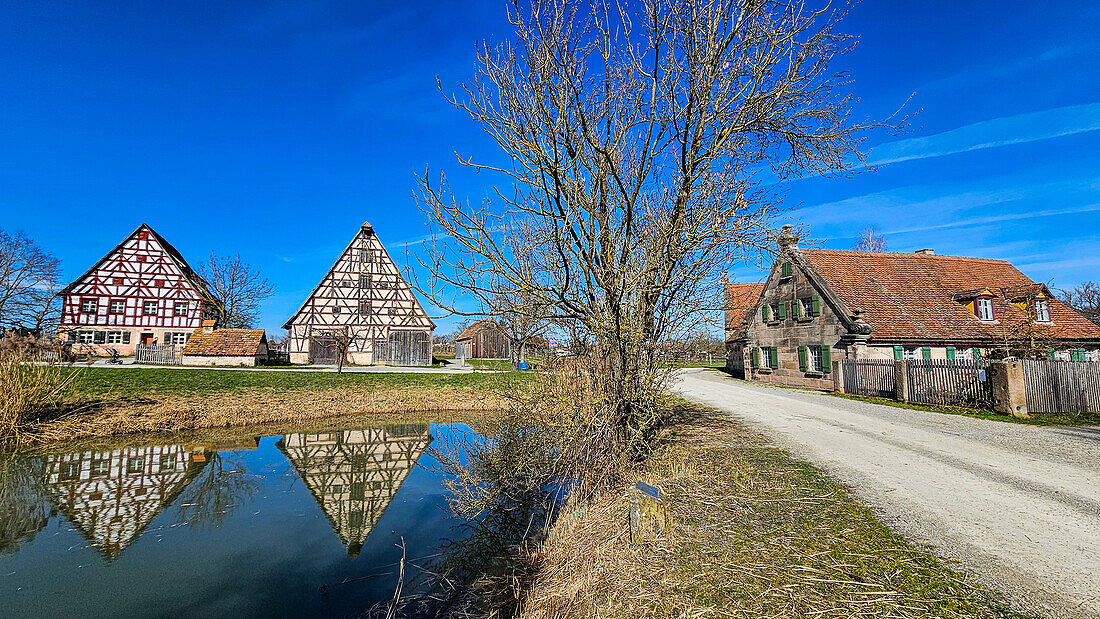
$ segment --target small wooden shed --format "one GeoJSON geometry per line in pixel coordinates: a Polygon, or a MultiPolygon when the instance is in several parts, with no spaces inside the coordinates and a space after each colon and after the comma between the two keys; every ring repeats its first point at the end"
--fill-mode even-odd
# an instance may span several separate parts
{"type": "Polygon", "coordinates": [[[463,331],[455,341],[456,358],[468,359],[503,359],[510,358],[511,350],[511,340],[495,320],[488,318],[473,323],[463,331]]]}

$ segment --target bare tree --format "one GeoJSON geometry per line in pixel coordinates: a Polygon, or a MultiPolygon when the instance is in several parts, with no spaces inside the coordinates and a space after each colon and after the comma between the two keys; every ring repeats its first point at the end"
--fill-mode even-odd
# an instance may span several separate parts
{"type": "Polygon", "coordinates": [[[260,302],[274,294],[274,286],[261,276],[258,270],[243,262],[239,255],[218,258],[212,252],[208,260],[200,266],[200,274],[207,282],[212,293],[220,300],[221,304],[216,310],[220,326],[231,328],[248,328],[252,326],[257,316],[260,302]]]}
{"type": "Polygon", "coordinates": [[[480,51],[474,79],[450,103],[469,114],[501,148],[507,167],[458,159],[462,165],[503,175],[492,199],[473,206],[455,196],[444,175],[419,177],[416,194],[430,221],[431,233],[420,262],[432,276],[417,288],[443,308],[463,314],[445,299],[455,288],[491,307],[493,296],[520,290],[538,301],[525,311],[534,318],[578,322],[593,336],[593,361],[605,375],[607,423],[632,445],[655,428],[656,398],[662,378],[651,352],[672,329],[690,330],[705,312],[720,309],[719,278],[734,260],[757,257],[772,247],[776,231],[772,216],[782,202],[775,183],[802,176],[846,172],[866,161],[859,147],[865,129],[884,124],[850,120],[852,98],[847,77],[828,68],[831,60],[853,48],[854,38],[837,31],[844,12],[805,9],[799,0],[655,0],[629,5],[600,1],[514,0],[509,15],[516,41],[480,51]]]}
{"type": "Polygon", "coordinates": [[[868,226],[861,231],[859,238],[853,248],[855,251],[868,252],[883,252],[887,250],[887,242],[885,238],[877,232],[873,226],[868,226]]]}
{"type": "Polygon", "coordinates": [[[542,301],[539,297],[528,294],[521,289],[495,295],[492,300],[492,312],[500,329],[509,339],[510,359],[513,369],[517,369],[520,362],[525,360],[527,348],[549,331],[550,321],[543,317],[548,313],[541,305],[542,301]]]}
{"type": "Polygon", "coordinates": [[[55,329],[59,321],[59,308],[55,299],[58,289],[59,262],[55,257],[38,247],[31,239],[21,232],[12,235],[0,229],[0,327],[16,326],[39,330],[55,329]]]}
{"type": "Polygon", "coordinates": [[[319,331],[310,337],[321,346],[333,348],[337,354],[337,371],[341,374],[349,351],[354,347],[358,347],[363,335],[361,328],[350,325],[340,328],[336,328],[319,331]]]}
{"type": "Polygon", "coordinates": [[[1091,321],[1100,325],[1100,285],[1090,281],[1086,281],[1075,288],[1061,291],[1063,300],[1091,321]]]}

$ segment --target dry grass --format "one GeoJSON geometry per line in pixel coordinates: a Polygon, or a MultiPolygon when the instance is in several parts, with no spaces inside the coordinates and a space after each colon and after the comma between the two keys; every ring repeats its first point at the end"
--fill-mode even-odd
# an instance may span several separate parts
{"type": "Polygon", "coordinates": [[[887,528],[840,487],[812,467],[767,444],[761,436],[715,414],[697,411],[671,425],[660,449],[634,473],[637,478],[662,488],[671,522],[667,531],[638,544],[630,544],[627,523],[627,492],[605,495],[585,504],[569,504],[556,523],[545,546],[533,559],[539,569],[521,616],[530,618],[609,617],[978,617],[1004,614],[977,585],[887,528]]]}
{"type": "Polygon", "coordinates": [[[201,428],[243,426],[282,422],[300,424],[318,420],[353,416],[394,417],[388,413],[398,412],[402,414],[433,411],[459,407],[472,411],[493,411],[501,409],[505,402],[496,392],[475,388],[431,387],[396,388],[376,390],[351,387],[316,390],[289,390],[277,388],[252,388],[199,396],[168,396],[155,399],[130,399],[83,406],[76,411],[61,416],[31,422],[23,426],[20,437],[22,446],[55,441],[68,441],[135,433],[174,432],[201,428]]]}
{"type": "Polygon", "coordinates": [[[41,416],[61,407],[71,393],[76,374],[60,367],[25,364],[23,356],[17,351],[0,351],[0,441],[20,442],[27,427],[41,416]]]}

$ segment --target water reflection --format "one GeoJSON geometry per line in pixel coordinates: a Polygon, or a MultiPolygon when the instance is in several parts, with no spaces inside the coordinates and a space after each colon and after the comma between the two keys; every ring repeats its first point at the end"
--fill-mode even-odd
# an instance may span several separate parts
{"type": "Polygon", "coordinates": [[[48,503],[42,500],[36,489],[37,482],[41,477],[41,460],[19,458],[10,454],[6,455],[0,454],[0,553],[15,549],[20,543],[32,540],[42,528],[46,526],[50,512],[48,503]]]}
{"type": "Polygon", "coordinates": [[[357,556],[371,532],[432,439],[428,423],[306,434],[287,434],[276,444],[300,476],[347,550],[349,556],[357,556]]]}
{"type": "Polygon", "coordinates": [[[117,558],[123,549],[134,541],[155,517],[180,494],[190,481],[207,464],[207,454],[181,445],[154,446],[125,448],[108,451],[89,451],[45,457],[42,489],[54,505],[83,536],[109,559],[117,558]]]}

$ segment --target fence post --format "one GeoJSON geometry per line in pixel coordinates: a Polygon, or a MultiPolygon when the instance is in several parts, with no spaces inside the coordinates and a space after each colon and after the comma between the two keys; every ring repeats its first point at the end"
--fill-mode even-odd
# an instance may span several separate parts
{"type": "Polygon", "coordinates": [[[839,393],[845,393],[844,384],[844,365],[842,360],[834,360],[832,363],[832,371],[834,392],[839,393]]]}
{"type": "Polygon", "coordinates": [[[995,361],[989,367],[987,374],[987,380],[991,381],[991,389],[993,397],[993,407],[996,412],[1006,413],[1021,418],[1030,418],[1026,397],[1026,388],[1023,367],[1019,361],[995,361]]]}
{"type": "Polygon", "coordinates": [[[910,402],[910,393],[908,379],[908,362],[904,360],[899,361],[895,361],[894,367],[895,371],[895,383],[896,387],[895,400],[902,402],[910,402]]]}

